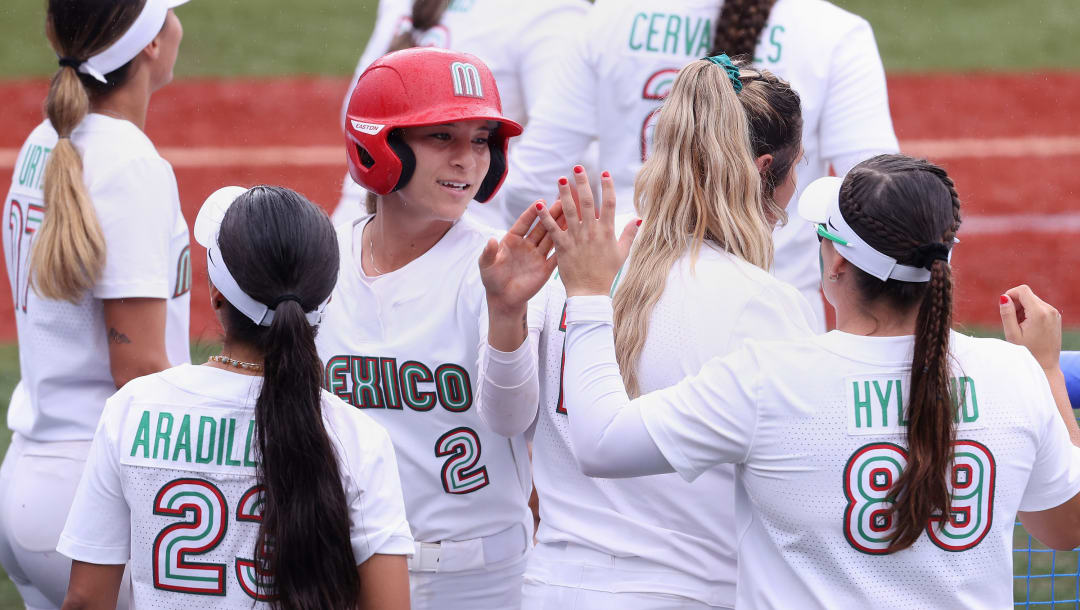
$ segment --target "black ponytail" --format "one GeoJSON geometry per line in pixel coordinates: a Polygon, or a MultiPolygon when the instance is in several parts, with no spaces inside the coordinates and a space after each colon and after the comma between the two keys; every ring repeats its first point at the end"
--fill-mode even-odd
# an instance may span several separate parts
{"type": "Polygon", "coordinates": [[[324,427],[321,410],[322,367],[315,346],[315,328],[308,323],[304,312],[313,310],[331,293],[338,274],[338,243],[331,223],[324,212],[293,191],[278,187],[255,187],[235,201],[223,219],[219,239],[222,257],[241,289],[259,302],[276,303],[274,320],[269,327],[259,327],[231,305],[226,306],[226,341],[250,345],[264,354],[264,381],[255,409],[258,456],[257,478],[264,487],[264,507],[256,547],[266,562],[256,572],[260,594],[270,596],[272,609],[350,609],[356,606],[360,586],[350,539],[350,521],[336,453],[324,427]]]}
{"type": "Polygon", "coordinates": [[[846,221],[870,246],[903,264],[928,268],[932,272],[930,282],[882,281],[854,267],[856,285],[863,303],[885,302],[897,311],[918,310],[916,323],[907,418],[908,461],[905,469],[890,492],[895,533],[888,550],[892,552],[909,547],[923,534],[933,514],[949,514],[951,501],[946,478],[953,459],[954,418],[950,388],[949,343],[951,323],[953,281],[947,256],[960,225],[960,201],[953,182],[943,169],[926,161],[899,155],[880,155],[858,165],[850,171],[840,191],[840,209],[846,221]]]}

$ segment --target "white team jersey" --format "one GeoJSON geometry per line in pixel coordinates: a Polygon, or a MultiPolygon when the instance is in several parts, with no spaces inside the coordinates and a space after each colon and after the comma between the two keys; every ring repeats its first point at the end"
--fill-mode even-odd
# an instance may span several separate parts
{"type": "MultiPolygon", "coordinates": [[[[673,474],[623,479],[589,478],[582,473],[574,456],[562,391],[565,289],[557,278],[546,286],[547,302],[540,320],[532,310],[531,327],[543,326],[540,344],[541,397],[533,444],[533,465],[541,515],[538,544],[570,542],[618,557],[639,557],[652,563],[652,569],[623,585],[624,590],[682,595],[715,606],[734,606],[736,565],[733,494],[734,467],[725,464],[711,469],[691,484],[673,474]]],[[[642,394],[665,388],[697,372],[708,359],[734,351],[747,337],[795,339],[809,334],[813,314],[800,293],[762,270],[706,243],[692,271],[689,252],[678,261],[668,276],[664,292],[650,316],[649,333],[637,368],[642,394]]],[[[529,565],[528,576],[555,585],[602,589],[608,581],[603,574],[565,576],[563,572],[537,573],[537,566],[529,565]]]]}
{"type": "MultiPolygon", "coordinates": [[[[525,2],[506,0],[452,0],[439,24],[421,33],[417,39],[418,46],[430,46],[466,52],[477,56],[489,67],[497,83],[504,115],[524,126],[529,118],[528,109],[544,88],[548,86],[559,69],[556,60],[569,37],[589,8],[586,0],[532,0],[525,2]]],[[[380,0],[374,30],[360,59],[344,101],[345,106],[360,75],[368,65],[387,52],[393,39],[398,33],[412,28],[412,0],[380,0]]],[[[334,214],[335,225],[363,215],[365,190],[345,176],[343,197],[334,214]]],[[[510,227],[503,219],[501,196],[497,195],[486,203],[471,202],[466,213],[470,218],[498,229],[510,227]]]]}
{"type": "Polygon", "coordinates": [[[105,270],[91,291],[74,304],[40,297],[30,285],[29,265],[34,239],[47,210],[43,202],[43,180],[46,163],[58,137],[48,120],[32,131],[17,157],[11,189],[4,205],[4,215],[9,221],[3,232],[4,253],[15,307],[21,378],[12,396],[7,425],[15,432],[37,441],[91,440],[104,403],[116,390],[110,367],[102,299],[139,298],[166,299],[165,347],[172,365],[189,362],[189,309],[191,274],[188,228],[180,208],[176,182],[170,163],[161,158],[146,135],[131,122],[90,113],[72,133],[72,141],[82,157],[84,179],[106,242],[105,270]]]}
{"type": "MultiPolygon", "coordinates": [[[[651,142],[656,115],[679,70],[687,63],[709,54],[721,0],[671,0],[660,4],[650,0],[597,0],[575,44],[559,60],[561,71],[531,108],[530,125],[510,156],[511,170],[503,192],[508,218],[514,218],[534,199],[550,197],[554,181],[581,160],[589,141],[598,140],[600,168],[610,171],[616,183],[619,213],[633,213],[633,183],[651,142]]],[[[870,25],[863,19],[822,0],[779,0],[773,7],[755,54],[754,63],[789,81],[802,101],[804,160],[798,166],[798,185],[805,185],[826,174],[831,160],[842,176],[855,162],[878,153],[899,150],[889,114],[884,73],[870,25]]],[[[775,232],[776,260],[773,273],[802,291],[821,318],[816,236],[801,223],[792,221],[775,232]]],[[[796,219],[797,192],[789,205],[789,214],[796,219]]]]}
{"type": "Polygon", "coordinates": [[[1013,524],[1017,511],[1038,511],[1056,507],[1080,492],[1080,450],[1071,444],[1042,371],[1026,349],[997,340],[951,335],[956,432],[955,461],[951,474],[952,512],[946,524],[937,516],[911,548],[885,555],[892,529],[886,497],[907,463],[904,397],[908,396],[913,337],[862,337],[836,331],[797,342],[749,342],[737,354],[709,362],[699,374],[669,389],[640,398],[640,414],[650,435],[672,466],[690,481],[722,462],[736,464],[736,510],[739,562],[738,608],[1012,608],[1013,524]]]}
{"type": "Polygon", "coordinates": [[[325,367],[328,390],[372,417],[388,429],[397,453],[408,517],[416,540],[426,542],[465,540],[492,535],[519,526],[523,536],[532,529],[527,499],[531,489],[528,454],[523,434],[510,439],[491,433],[475,408],[479,346],[486,343],[487,311],[477,260],[488,239],[497,234],[466,219],[458,221],[431,249],[401,269],[372,278],[364,277],[354,254],[354,229],[358,235],[368,217],[339,227],[341,262],[339,277],[316,342],[325,367]]]}
{"type": "MultiPolygon", "coordinates": [[[[60,552],[73,559],[96,564],[129,564],[136,608],[206,608],[243,610],[267,605],[257,603],[255,548],[263,500],[262,487],[257,484],[254,409],[263,379],[205,366],[184,365],[130,382],[107,402],[78,491],[58,546],[60,552]]],[[[413,546],[408,530],[392,447],[385,429],[324,391],[322,403],[323,421],[337,456],[350,519],[350,538],[357,565],[375,554],[412,554],[413,546]]]]}

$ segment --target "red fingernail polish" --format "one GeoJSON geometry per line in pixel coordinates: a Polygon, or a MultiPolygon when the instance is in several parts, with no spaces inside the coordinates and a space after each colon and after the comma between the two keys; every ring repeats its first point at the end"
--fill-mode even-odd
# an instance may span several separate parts
{"type": "Polygon", "coordinates": [[[568,184],[568,180],[564,177],[561,177],[559,180],[559,184],[563,186],[567,185],[568,184]]]}
{"type": "Polygon", "coordinates": [[[603,173],[602,171],[602,177],[605,178],[610,178],[610,174],[608,171],[604,171],[603,173]]]}
{"type": "Polygon", "coordinates": [[[542,203],[536,203],[535,206],[537,211],[542,211],[543,207],[544,207],[542,203]]]}
{"type": "Polygon", "coordinates": [[[640,226],[642,223],[642,219],[638,219],[636,222],[636,226],[640,226]]]}
{"type": "Polygon", "coordinates": [[[1009,298],[1005,295],[1001,295],[1000,298],[1000,304],[1003,305],[1008,304],[1009,300],[1009,298]]]}
{"type": "Polygon", "coordinates": [[[580,165],[578,165],[574,167],[574,172],[579,174],[583,172],[584,168],[580,165]]]}

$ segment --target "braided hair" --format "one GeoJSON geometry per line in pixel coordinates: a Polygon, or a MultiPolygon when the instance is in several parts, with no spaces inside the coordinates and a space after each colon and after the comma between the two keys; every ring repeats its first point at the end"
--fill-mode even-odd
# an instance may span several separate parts
{"type": "Polygon", "coordinates": [[[896,259],[901,264],[924,267],[931,271],[930,282],[906,282],[893,279],[883,281],[857,268],[853,269],[860,298],[865,303],[882,302],[901,312],[918,306],[907,419],[908,464],[890,492],[895,533],[889,547],[890,553],[909,547],[919,538],[934,514],[949,514],[951,500],[947,482],[955,431],[948,361],[953,282],[947,256],[961,223],[960,200],[952,180],[943,169],[927,161],[895,154],[878,156],[857,165],[846,177],[840,192],[839,207],[847,223],[873,248],[896,259]]]}
{"type": "Polygon", "coordinates": [[[710,56],[726,53],[732,58],[752,61],[754,52],[776,0],[724,0],[719,16],[716,21],[710,56]]]}

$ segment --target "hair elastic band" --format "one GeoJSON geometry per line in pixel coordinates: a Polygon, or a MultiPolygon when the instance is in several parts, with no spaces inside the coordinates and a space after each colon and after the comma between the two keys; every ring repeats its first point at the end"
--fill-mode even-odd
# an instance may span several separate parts
{"type": "Polygon", "coordinates": [[[740,78],[740,70],[731,60],[727,54],[721,54],[716,56],[704,57],[703,59],[721,67],[725,70],[729,78],[736,93],[740,93],[743,87],[743,84],[740,78]]]}
{"type": "Polygon", "coordinates": [[[949,263],[950,248],[947,244],[939,242],[933,242],[918,246],[915,250],[915,255],[912,262],[914,266],[921,267],[931,271],[935,261],[940,260],[949,263]]]}
{"type": "Polygon", "coordinates": [[[302,306],[303,308],[303,304],[301,300],[298,296],[290,294],[286,294],[279,297],[272,302],[269,306],[270,309],[275,309],[281,303],[287,301],[294,301],[302,306]]]}
{"type": "Polygon", "coordinates": [[[61,67],[69,67],[77,71],[84,61],[76,58],[70,57],[59,57],[58,60],[58,65],[61,67]]]}

